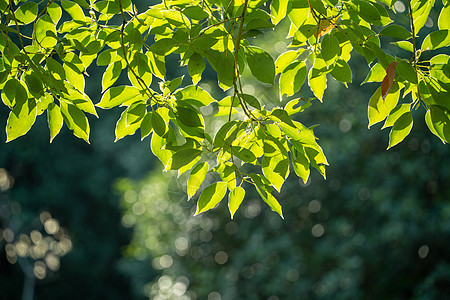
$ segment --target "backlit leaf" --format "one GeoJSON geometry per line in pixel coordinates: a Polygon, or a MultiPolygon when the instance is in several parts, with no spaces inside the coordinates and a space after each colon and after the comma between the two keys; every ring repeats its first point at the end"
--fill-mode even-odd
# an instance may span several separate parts
{"type": "Polygon", "coordinates": [[[187,187],[188,199],[192,198],[197,191],[200,187],[200,186],[204,181],[207,173],[209,169],[209,166],[207,162],[202,162],[195,166],[192,170],[187,183],[187,187]]]}
{"type": "Polygon", "coordinates": [[[273,84],[274,80],[275,72],[275,65],[273,59],[270,54],[266,52],[262,49],[258,47],[252,46],[247,46],[245,51],[246,55],[247,62],[253,75],[260,81],[266,83],[273,84]]]}
{"type": "Polygon", "coordinates": [[[6,142],[9,142],[27,133],[31,128],[35,121],[37,114],[37,107],[35,102],[32,98],[24,103],[20,103],[16,105],[10,113],[6,125],[6,133],[7,137],[6,142]]]}
{"type": "Polygon", "coordinates": [[[391,130],[389,138],[389,144],[388,149],[396,145],[402,141],[403,141],[405,137],[409,134],[413,126],[413,120],[410,112],[409,112],[402,114],[395,122],[391,130]]]}
{"type": "Polygon", "coordinates": [[[423,41],[421,49],[422,51],[433,50],[443,47],[448,47],[450,44],[450,29],[443,29],[435,31],[434,31],[425,37],[424,41],[423,41]]]}
{"type": "Polygon", "coordinates": [[[227,183],[222,181],[212,184],[204,189],[201,194],[199,198],[197,203],[197,207],[196,211],[194,215],[197,215],[213,208],[223,199],[226,193],[227,189],[227,183]]]}
{"type": "Polygon", "coordinates": [[[56,45],[57,41],[56,36],[56,29],[54,24],[52,20],[49,15],[45,14],[39,18],[35,24],[33,36],[37,46],[44,48],[52,48],[56,45]]]}
{"type": "Polygon", "coordinates": [[[56,104],[52,103],[50,103],[47,110],[48,118],[48,122],[50,133],[50,144],[56,136],[60,131],[63,125],[63,119],[60,108],[56,104]]]}
{"type": "Polygon", "coordinates": [[[240,185],[233,190],[229,192],[228,205],[231,217],[232,220],[233,218],[235,213],[241,204],[245,196],[245,191],[240,185]]]}
{"type": "Polygon", "coordinates": [[[393,108],[397,105],[399,98],[400,91],[397,82],[391,88],[389,93],[383,99],[381,92],[381,87],[378,88],[372,96],[369,101],[368,111],[369,127],[377,123],[382,121],[389,115],[393,108]]]}

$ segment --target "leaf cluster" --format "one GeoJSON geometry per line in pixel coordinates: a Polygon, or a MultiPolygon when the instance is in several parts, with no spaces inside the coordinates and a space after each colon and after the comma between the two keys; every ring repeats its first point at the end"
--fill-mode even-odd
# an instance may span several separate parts
{"type": "Polygon", "coordinates": [[[371,70],[364,82],[382,82],[370,100],[368,108],[369,126],[384,120],[384,127],[392,127],[389,147],[396,145],[409,134],[413,123],[411,111],[421,105],[426,109],[425,119],[430,130],[444,142],[450,139],[449,55],[439,53],[426,61],[421,59],[423,53],[447,47],[450,39],[448,17],[450,4],[446,0],[439,16],[439,29],[426,36],[419,49],[416,39],[436,1],[413,0],[408,2],[410,29],[392,22],[393,1],[281,0],[266,1],[254,0],[233,1],[223,0],[173,0],[150,6],[145,12],[138,12],[131,0],[64,0],[44,2],[1,1],[0,54],[0,87],[2,102],[11,109],[6,126],[7,142],[27,133],[39,115],[47,112],[51,141],[57,136],[64,124],[78,137],[89,143],[90,128],[87,113],[98,117],[97,109],[124,108],[115,128],[116,140],[140,131],[142,139],[151,136],[151,150],[163,163],[165,170],[177,170],[179,175],[189,171],[188,198],[194,196],[209,173],[217,173],[220,180],[203,189],[198,201],[196,215],[216,206],[227,194],[232,217],[244,198],[246,185],[254,186],[261,198],[282,217],[281,205],[273,194],[279,192],[292,169],[304,182],[308,181],[311,166],[325,176],[326,157],[311,129],[291,117],[310,106],[310,101],[295,96],[305,82],[319,101],[323,100],[328,81],[332,78],[346,85],[352,81],[352,73],[348,61],[355,52],[364,56],[371,70]],[[279,88],[279,99],[273,99],[275,103],[293,96],[287,104],[269,110],[254,96],[243,92],[242,75],[246,67],[259,82],[279,88]],[[289,25],[289,49],[274,60],[268,50],[252,45],[250,39],[269,30],[277,30],[284,19],[289,25]],[[85,91],[88,66],[94,64],[106,67],[101,80],[102,98],[95,105],[85,91]],[[223,99],[215,99],[199,85],[207,63],[216,72],[219,87],[229,94],[223,99]],[[166,58],[170,55],[178,56],[181,67],[186,67],[192,84],[185,87],[182,76],[168,81],[166,74],[166,58]],[[412,53],[410,60],[394,57],[382,49],[380,35],[397,39],[396,45],[412,53]],[[216,130],[206,127],[206,119],[219,118],[224,123],[216,130]],[[129,85],[116,85],[120,74],[127,74],[129,85]],[[208,106],[213,113],[203,113],[208,106]]]}

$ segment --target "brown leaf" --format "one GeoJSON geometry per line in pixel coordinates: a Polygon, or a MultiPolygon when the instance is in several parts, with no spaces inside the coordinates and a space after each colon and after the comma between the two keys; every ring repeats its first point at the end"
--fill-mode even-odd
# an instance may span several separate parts
{"type": "Polygon", "coordinates": [[[384,100],[389,92],[393,84],[396,72],[396,70],[397,62],[394,61],[387,66],[386,71],[386,75],[383,80],[381,84],[382,99],[384,100]]]}

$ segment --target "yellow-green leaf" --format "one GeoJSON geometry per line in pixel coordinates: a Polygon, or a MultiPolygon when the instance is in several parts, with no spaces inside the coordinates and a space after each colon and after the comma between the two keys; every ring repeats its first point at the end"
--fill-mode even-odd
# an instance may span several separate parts
{"type": "Polygon", "coordinates": [[[223,199],[226,193],[227,189],[227,183],[222,181],[212,184],[204,189],[201,194],[198,200],[197,207],[195,214],[196,215],[200,214],[213,208],[223,199]]]}
{"type": "Polygon", "coordinates": [[[50,144],[60,131],[63,125],[63,117],[60,109],[54,102],[50,103],[47,110],[48,118],[48,122],[50,133],[50,144]]]}
{"type": "Polygon", "coordinates": [[[384,100],[381,93],[381,87],[378,88],[372,96],[369,101],[368,111],[369,127],[383,120],[389,115],[393,108],[397,105],[399,98],[400,91],[397,83],[394,83],[384,100]]]}
{"type": "Polygon", "coordinates": [[[233,190],[229,193],[228,204],[229,209],[231,217],[232,220],[233,218],[235,213],[240,206],[245,196],[245,191],[240,185],[233,190]]]}
{"type": "Polygon", "coordinates": [[[35,24],[33,37],[35,42],[37,46],[44,48],[52,48],[56,45],[57,41],[56,29],[54,24],[52,20],[49,15],[45,14],[39,18],[35,24]]]}
{"type": "Polygon", "coordinates": [[[37,114],[37,107],[34,99],[30,99],[24,103],[17,104],[10,113],[7,121],[6,128],[7,142],[11,141],[27,133],[31,128],[35,121],[37,114]]]}
{"type": "Polygon", "coordinates": [[[192,170],[187,183],[187,187],[188,199],[192,198],[197,191],[200,187],[200,186],[204,181],[207,173],[209,169],[209,166],[207,162],[202,162],[195,166],[192,170]]]}

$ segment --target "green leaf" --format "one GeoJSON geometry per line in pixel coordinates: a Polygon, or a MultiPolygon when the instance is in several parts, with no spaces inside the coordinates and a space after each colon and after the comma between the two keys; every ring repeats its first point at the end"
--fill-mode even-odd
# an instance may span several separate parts
{"type": "Polygon", "coordinates": [[[7,138],[6,142],[11,141],[27,133],[31,128],[35,121],[37,114],[37,107],[35,102],[32,98],[24,103],[18,103],[13,109],[10,113],[6,125],[6,132],[7,138]]]}
{"type": "Polygon", "coordinates": [[[206,52],[206,56],[208,61],[216,72],[220,87],[224,90],[226,90],[232,86],[233,86],[234,59],[234,55],[228,50],[221,52],[211,50],[206,52]]]}
{"type": "Polygon", "coordinates": [[[45,14],[39,18],[35,24],[33,38],[34,36],[33,42],[35,42],[37,46],[44,48],[53,48],[57,43],[57,38],[55,25],[49,15],[45,14]]]}
{"type": "Polygon", "coordinates": [[[280,215],[280,217],[284,219],[281,206],[277,200],[272,194],[273,189],[274,190],[272,186],[270,186],[270,181],[267,179],[258,174],[252,173],[250,174],[249,174],[253,181],[258,192],[262,198],[269,206],[272,210],[280,215]]]}
{"type": "Polygon", "coordinates": [[[298,51],[290,50],[283,53],[279,56],[275,62],[275,66],[276,74],[282,73],[288,66],[296,60],[299,55],[298,51]]]}
{"type": "Polygon", "coordinates": [[[326,34],[323,38],[321,44],[321,54],[327,66],[331,65],[335,62],[338,57],[340,53],[340,49],[339,42],[335,36],[330,34],[326,34]]]}
{"type": "Polygon", "coordinates": [[[150,51],[158,55],[164,56],[168,55],[174,51],[176,47],[176,42],[174,39],[168,38],[165,38],[158,40],[150,46],[150,51]]]}
{"type": "Polygon", "coordinates": [[[209,210],[215,207],[224,197],[226,193],[227,189],[227,183],[222,181],[213,184],[205,188],[202,192],[198,200],[196,212],[195,212],[194,216],[209,210]]]}
{"type": "Polygon", "coordinates": [[[368,74],[362,84],[366,83],[375,82],[382,82],[384,78],[386,75],[386,71],[382,64],[378,62],[370,69],[368,74]]]}
{"type": "Polygon", "coordinates": [[[450,44],[450,29],[442,29],[440,30],[434,31],[430,33],[430,34],[426,36],[422,44],[421,51],[435,50],[436,49],[444,47],[448,47],[450,44]]]}
{"type": "Polygon", "coordinates": [[[412,10],[413,24],[414,24],[416,35],[420,30],[425,24],[427,20],[431,10],[434,6],[435,0],[412,0],[411,2],[412,10]]]}
{"type": "Polygon", "coordinates": [[[86,19],[82,9],[78,4],[72,1],[61,0],[61,5],[66,12],[69,13],[74,21],[85,22],[86,22],[86,19]]]}
{"type": "Polygon", "coordinates": [[[384,120],[387,117],[397,104],[399,99],[400,91],[398,84],[394,83],[390,90],[385,99],[383,99],[381,92],[381,87],[378,88],[369,100],[368,113],[369,125],[369,129],[373,125],[384,120]]]}
{"type": "Polygon", "coordinates": [[[139,122],[143,119],[147,112],[145,103],[139,103],[139,102],[131,105],[126,109],[126,113],[125,118],[126,118],[125,125],[128,126],[132,125],[139,122]]]}
{"type": "Polygon", "coordinates": [[[416,70],[412,67],[410,63],[404,60],[400,60],[397,65],[396,67],[396,71],[399,75],[401,77],[406,80],[415,84],[417,84],[418,80],[416,70]]]}
{"type": "Polygon", "coordinates": [[[335,64],[333,69],[330,73],[335,79],[344,83],[351,82],[352,80],[352,72],[350,67],[346,61],[341,59],[338,59],[335,64]]]}
{"type": "Polygon", "coordinates": [[[273,24],[278,24],[286,15],[289,2],[288,0],[273,0],[271,3],[270,9],[271,17],[273,24]]]}
{"type": "Polygon", "coordinates": [[[56,104],[52,103],[50,103],[47,110],[48,118],[48,122],[50,134],[50,144],[60,131],[63,125],[63,116],[62,116],[60,108],[56,104]]]}
{"type": "Polygon", "coordinates": [[[47,11],[51,19],[55,25],[57,25],[62,15],[62,11],[60,7],[57,3],[53,2],[47,7],[47,11]]]}
{"type": "Polygon", "coordinates": [[[176,91],[175,95],[178,100],[182,100],[185,102],[198,107],[205,106],[207,106],[213,102],[217,101],[206,91],[201,88],[201,87],[193,85],[191,85],[180,89],[176,91]]]}
{"type": "Polygon", "coordinates": [[[439,29],[450,29],[450,5],[446,4],[442,9],[439,15],[438,21],[438,25],[439,29]]]}
{"type": "Polygon", "coordinates": [[[247,62],[254,77],[256,77],[259,81],[270,84],[274,84],[275,70],[275,65],[273,59],[270,54],[266,52],[262,49],[258,47],[254,46],[247,46],[245,50],[247,62]]]}
{"type": "Polygon", "coordinates": [[[87,119],[84,113],[78,108],[74,105],[63,102],[61,102],[60,105],[61,112],[63,116],[64,120],[67,125],[73,132],[75,136],[84,140],[89,144],[90,127],[87,119]]]}
{"type": "Polygon", "coordinates": [[[245,102],[246,103],[252,107],[257,109],[259,110],[261,109],[261,105],[258,99],[255,97],[249,94],[243,94],[242,96],[245,102]]]}
{"type": "Polygon", "coordinates": [[[450,114],[448,110],[439,106],[431,105],[429,109],[426,114],[426,123],[432,133],[439,137],[443,143],[450,143],[450,114]]]}
{"type": "Polygon", "coordinates": [[[284,110],[289,114],[287,115],[292,115],[303,111],[304,109],[308,108],[311,104],[311,98],[307,100],[303,98],[296,98],[298,99],[294,99],[288,102],[284,108],[284,110]]]}
{"type": "Polygon", "coordinates": [[[135,133],[140,126],[140,122],[137,122],[133,124],[127,125],[127,120],[128,112],[130,107],[125,110],[122,113],[119,119],[116,124],[115,133],[115,142],[116,142],[126,136],[135,134],[135,133]]]}
{"type": "Polygon", "coordinates": [[[412,37],[412,33],[408,30],[403,27],[403,26],[395,24],[392,24],[385,27],[380,31],[379,35],[384,36],[391,37],[403,40],[407,40],[411,38],[412,37]]]}
{"type": "Polygon", "coordinates": [[[233,218],[235,213],[240,206],[245,196],[245,191],[240,185],[233,190],[229,192],[228,205],[231,217],[232,220],[233,218]]]}
{"type": "Polygon", "coordinates": [[[117,61],[112,64],[109,65],[103,74],[102,79],[102,92],[103,92],[116,82],[117,78],[118,79],[123,68],[122,62],[121,61],[117,61]]]}
{"type": "Polygon", "coordinates": [[[161,137],[166,133],[167,129],[167,125],[165,121],[158,112],[156,110],[152,112],[152,125],[153,129],[157,135],[161,136],[161,137]]]}
{"type": "Polygon", "coordinates": [[[187,7],[186,7],[182,10],[183,14],[189,18],[196,20],[202,20],[209,17],[209,16],[208,12],[203,9],[202,7],[198,6],[189,6],[187,7]]]}
{"type": "Polygon", "coordinates": [[[190,163],[193,161],[200,159],[202,151],[198,149],[195,149],[190,148],[186,149],[183,149],[176,152],[169,161],[167,166],[166,169],[175,170],[177,170],[190,163]]]}
{"type": "Polygon", "coordinates": [[[188,199],[192,198],[198,190],[204,181],[209,169],[209,166],[207,162],[202,162],[195,166],[192,170],[187,183],[187,187],[188,199]]]}
{"type": "Polygon", "coordinates": [[[66,80],[75,88],[79,91],[84,91],[85,87],[85,79],[82,73],[77,71],[72,68],[70,64],[65,63],[63,66],[64,73],[66,74],[66,80]]]}
{"type": "Polygon", "coordinates": [[[26,102],[28,98],[28,94],[26,89],[18,80],[14,78],[10,78],[5,84],[3,87],[1,94],[3,103],[7,106],[11,108],[13,108],[17,103],[17,105],[21,105],[26,102]]]}
{"type": "Polygon", "coordinates": [[[296,146],[291,152],[293,155],[292,161],[293,165],[294,171],[298,177],[300,177],[304,183],[305,185],[309,179],[310,173],[309,161],[308,157],[305,152],[303,147],[298,147],[296,146]]]}
{"type": "Polygon", "coordinates": [[[359,17],[368,22],[375,25],[381,25],[383,24],[379,24],[381,17],[380,13],[376,7],[374,5],[367,1],[361,0],[354,0],[350,2],[349,1],[349,5],[357,12],[359,17]]]}
{"type": "MultiPolygon", "coordinates": [[[[150,64],[148,56],[147,56],[142,53],[136,53],[130,63],[130,69],[128,69],[128,77],[132,85],[143,91],[145,91],[150,85],[152,81],[152,74],[149,66],[150,64]]],[[[122,68],[126,67],[122,63],[122,68]]]]}
{"type": "Polygon", "coordinates": [[[234,190],[236,187],[236,173],[237,167],[234,163],[222,160],[223,161],[220,161],[220,157],[218,157],[218,166],[213,169],[213,170],[219,174],[222,180],[223,181],[227,183],[227,186],[230,191],[234,190]]]}
{"type": "Polygon", "coordinates": [[[142,121],[140,125],[141,135],[141,141],[151,133],[153,129],[152,124],[152,112],[147,112],[142,121]]]}
{"type": "Polygon", "coordinates": [[[321,101],[322,101],[325,89],[327,88],[327,81],[326,74],[323,74],[317,77],[311,78],[313,68],[311,68],[309,74],[308,80],[308,84],[310,88],[316,97],[321,101]]]}
{"type": "Polygon", "coordinates": [[[393,44],[397,45],[400,48],[404,50],[408,51],[412,53],[414,52],[414,47],[412,43],[407,41],[399,41],[398,42],[394,42],[390,43],[393,44]]]}
{"type": "MultiPolygon", "coordinates": [[[[17,9],[14,14],[18,22],[24,24],[28,24],[32,22],[36,19],[38,12],[38,7],[37,3],[31,2],[27,2],[23,4],[18,8],[17,9]]],[[[15,21],[10,21],[13,22],[15,21]]]]}
{"type": "Polygon", "coordinates": [[[136,102],[141,100],[145,100],[145,99],[140,92],[136,87],[128,86],[119,86],[117,87],[113,87],[109,89],[104,93],[100,102],[95,106],[105,109],[109,109],[126,103],[130,103],[136,102]]]}
{"type": "Polygon", "coordinates": [[[170,81],[166,81],[162,84],[161,85],[161,90],[163,91],[164,95],[169,95],[167,94],[171,93],[177,89],[181,84],[184,77],[184,75],[180,77],[178,77],[170,81]]]}
{"type": "Polygon", "coordinates": [[[402,141],[403,141],[405,137],[409,134],[413,126],[413,121],[412,116],[410,112],[409,112],[402,114],[394,123],[390,133],[389,140],[389,144],[388,149],[396,145],[402,141]]]}
{"type": "Polygon", "coordinates": [[[411,112],[411,103],[408,104],[402,104],[398,105],[391,111],[384,124],[382,128],[382,129],[393,126],[396,121],[403,115],[411,112]]]}
{"type": "Polygon", "coordinates": [[[188,66],[187,66],[189,74],[191,77],[194,85],[198,84],[198,83],[201,79],[202,74],[206,66],[206,64],[203,58],[199,54],[195,53],[189,58],[188,66]]]}
{"type": "Polygon", "coordinates": [[[306,66],[304,61],[295,61],[283,70],[283,72],[280,77],[280,101],[285,93],[288,97],[299,91],[304,82],[306,78],[307,72],[306,66]]]}
{"type": "Polygon", "coordinates": [[[280,191],[283,184],[287,178],[289,174],[289,161],[287,152],[283,145],[276,139],[264,139],[264,156],[262,162],[262,169],[264,176],[268,179],[278,192],[280,191]]]}
{"type": "Polygon", "coordinates": [[[179,106],[177,108],[176,114],[175,114],[178,121],[179,121],[184,125],[190,127],[199,127],[203,128],[204,124],[203,118],[201,114],[200,114],[195,110],[191,108],[179,106]]]}

